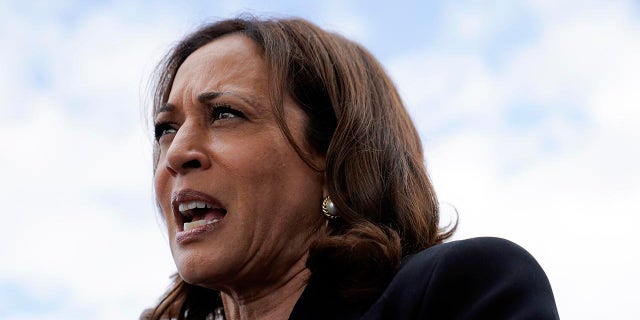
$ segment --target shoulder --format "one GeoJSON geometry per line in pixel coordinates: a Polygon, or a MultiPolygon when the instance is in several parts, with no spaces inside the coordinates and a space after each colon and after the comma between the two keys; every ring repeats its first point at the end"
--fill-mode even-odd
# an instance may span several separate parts
{"type": "Polygon", "coordinates": [[[558,317],[550,284],[542,268],[528,252],[519,246],[507,240],[496,238],[475,238],[437,245],[405,258],[399,270],[379,300],[374,305],[368,314],[370,319],[392,317],[402,319],[416,319],[428,317],[432,319],[485,318],[501,319],[506,318],[557,319],[558,317]]]}
{"type": "Polygon", "coordinates": [[[462,275],[487,274],[503,275],[505,271],[509,273],[527,271],[522,269],[542,270],[534,258],[523,248],[505,239],[485,237],[450,242],[434,246],[411,256],[406,257],[401,266],[397,276],[401,278],[415,272],[424,273],[426,268],[440,273],[453,274],[463,271],[462,275]]]}

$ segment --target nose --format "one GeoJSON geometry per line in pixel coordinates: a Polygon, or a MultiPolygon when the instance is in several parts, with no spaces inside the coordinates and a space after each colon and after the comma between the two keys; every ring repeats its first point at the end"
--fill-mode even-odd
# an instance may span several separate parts
{"type": "Polygon", "coordinates": [[[176,133],[166,153],[166,168],[172,176],[183,175],[193,171],[206,170],[211,166],[211,161],[206,151],[206,134],[200,130],[195,126],[189,125],[185,123],[176,133]]]}

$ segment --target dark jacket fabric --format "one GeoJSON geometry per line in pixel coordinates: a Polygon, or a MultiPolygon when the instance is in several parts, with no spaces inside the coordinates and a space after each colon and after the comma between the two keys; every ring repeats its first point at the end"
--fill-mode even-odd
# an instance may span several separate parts
{"type": "Polygon", "coordinates": [[[380,297],[371,305],[351,305],[339,302],[312,278],[293,310],[290,319],[297,320],[333,319],[337,320],[358,319],[374,320],[383,319],[559,319],[551,287],[547,277],[541,267],[529,253],[514,243],[498,238],[475,238],[466,240],[454,241],[434,246],[404,259],[398,271],[380,297]]]}

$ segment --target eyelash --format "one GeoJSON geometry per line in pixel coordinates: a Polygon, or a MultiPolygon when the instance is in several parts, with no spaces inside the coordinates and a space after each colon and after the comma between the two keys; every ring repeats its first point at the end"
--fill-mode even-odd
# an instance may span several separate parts
{"type": "Polygon", "coordinates": [[[216,122],[214,121],[230,118],[230,117],[219,118],[221,114],[228,114],[226,113],[233,115],[233,117],[239,117],[244,118],[244,114],[241,111],[234,109],[227,104],[214,104],[216,105],[211,105],[209,109],[211,123],[216,122]]]}
{"type": "Polygon", "coordinates": [[[174,123],[164,122],[162,123],[158,123],[154,125],[155,140],[158,142],[160,138],[166,134],[166,131],[171,130],[176,131],[178,130],[173,127],[174,123]]]}
{"type": "MultiPolygon", "coordinates": [[[[223,118],[219,117],[223,114],[229,114],[234,117],[238,117],[245,118],[244,114],[240,111],[232,108],[226,104],[221,104],[217,105],[212,105],[209,107],[210,121],[212,124],[216,121],[231,118],[233,118],[228,116],[223,118]]],[[[156,141],[159,141],[161,137],[168,133],[166,131],[172,131],[177,132],[177,130],[174,123],[168,122],[162,122],[154,125],[154,132],[156,141]]]]}

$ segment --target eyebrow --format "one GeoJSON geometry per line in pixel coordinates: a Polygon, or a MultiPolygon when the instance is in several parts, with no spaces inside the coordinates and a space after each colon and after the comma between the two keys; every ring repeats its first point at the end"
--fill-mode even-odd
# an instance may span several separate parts
{"type": "MultiPolygon", "coordinates": [[[[263,107],[261,104],[254,100],[228,91],[222,92],[213,91],[209,92],[205,92],[198,95],[197,99],[200,103],[205,104],[225,94],[227,94],[238,98],[251,105],[256,106],[263,107]]],[[[159,115],[160,113],[167,112],[174,112],[177,107],[173,104],[169,103],[165,103],[156,111],[155,116],[159,115]]]]}
{"type": "Polygon", "coordinates": [[[229,95],[238,98],[242,100],[246,103],[254,107],[254,108],[259,107],[263,109],[266,108],[255,100],[245,96],[241,95],[235,93],[230,91],[226,91],[222,92],[213,91],[211,92],[206,92],[199,94],[197,99],[200,103],[205,104],[223,95],[229,95]]]}
{"type": "MultiPolygon", "coordinates": [[[[197,98],[199,102],[204,104],[211,100],[212,100],[218,97],[224,93],[222,92],[207,92],[200,94],[197,98]]],[[[176,107],[174,104],[169,103],[165,103],[157,110],[155,114],[156,116],[161,113],[166,112],[171,112],[175,111],[176,107]]]]}
{"type": "Polygon", "coordinates": [[[174,105],[170,103],[165,103],[157,110],[155,114],[156,116],[161,113],[166,112],[172,112],[176,109],[175,105],[174,105]]]}
{"type": "Polygon", "coordinates": [[[206,92],[199,94],[197,98],[200,103],[205,104],[211,100],[213,100],[217,98],[223,94],[228,92],[218,92],[212,91],[214,92],[206,92]]]}

